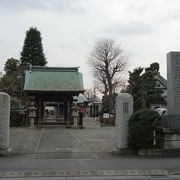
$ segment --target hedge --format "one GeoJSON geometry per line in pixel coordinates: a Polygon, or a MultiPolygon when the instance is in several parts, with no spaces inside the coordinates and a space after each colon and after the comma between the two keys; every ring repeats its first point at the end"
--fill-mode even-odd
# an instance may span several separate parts
{"type": "MultiPolygon", "coordinates": [[[[136,148],[134,149],[143,148],[149,148],[153,147],[153,139],[154,141],[153,133],[155,129],[156,131],[158,126],[160,126],[161,118],[161,116],[156,111],[148,109],[144,109],[136,112],[130,117],[129,121],[128,140],[128,146],[131,148],[136,148]]],[[[158,146],[158,143],[157,144],[158,146]]]]}

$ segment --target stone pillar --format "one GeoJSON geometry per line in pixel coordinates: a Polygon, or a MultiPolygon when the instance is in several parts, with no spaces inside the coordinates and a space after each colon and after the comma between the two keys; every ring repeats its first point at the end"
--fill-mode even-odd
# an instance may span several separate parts
{"type": "MultiPolygon", "coordinates": [[[[167,55],[167,99],[168,111],[168,115],[174,115],[173,119],[174,117],[175,119],[177,115],[178,116],[180,116],[180,52],[169,52],[167,55]]],[[[180,117],[177,117],[178,118],[180,117]]]]}
{"type": "Polygon", "coordinates": [[[68,98],[67,103],[67,125],[70,125],[70,100],[68,98]]]}
{"type": "Polygon", "coordinates": [[[0,155],[7,155],[11,152],[11,148],[9,148],[9,134],[10,118],[10,96],[8,94],[1,92],[0,93],[0,155]]]}
{"type": "Polygon", "coordinates": [[[37,119],[38,117],[37,122],[40,127],[41,126],[43,119],[43,115],[42,114],[43,110],[43,106],[41,98],[39,98],[37,102],[38,102],[38,109],[37,107],[38,112],[37,113],[38,116],[37,119]]]}
{"type": "Polygon", "coordinates": [[[180,101],[180,52],[169,52],[167,55],[167,101],[168,115],[164,117],[163,118],[163,126],[164,144],[164,148],[169,153],[174,153],[173,149],[180,149],[180,101]],[[171,150],[172,148],[172,151],[168,151],[171,150]]]}
{"type": "Polygon", "coordinates": [[[128,122],[130,117],[133,112],[133,98],[130,94],[126,93],[121,93],[117,96],[116,101],[116,129],[115,127],[116,135],[116,144],[115,151],[122,152],[123,152],[123,149],[127,149],[128,142],[127,138],[128,134],[128,122]]]}

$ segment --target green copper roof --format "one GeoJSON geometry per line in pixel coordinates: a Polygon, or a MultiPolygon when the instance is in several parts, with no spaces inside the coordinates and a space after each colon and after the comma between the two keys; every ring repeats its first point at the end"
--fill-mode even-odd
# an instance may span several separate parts
{"type": "Polygon", "coordinates": [[[59,67],[61,68],[55,67],[37,67],[35,66],[30,69],[31,70],[26,71],[25,76],[25,81],[24,90],[27,91],[55,91],[66,92],[64,91],[71,92],[82,92],[84,91],[83,84],[83,80],[82,75],[79,71],[78,73],[78,67],[59,67]]]}

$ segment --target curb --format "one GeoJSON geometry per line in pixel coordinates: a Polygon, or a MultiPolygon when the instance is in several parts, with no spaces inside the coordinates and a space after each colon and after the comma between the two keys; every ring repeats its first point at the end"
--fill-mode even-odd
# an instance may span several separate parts
{"type": "Polygon", "coordinates": [[[180,170],[171,170],[173,171],[169,172],[169,175],[180,175],[180,170]]]}
{"type": "Polygon", "coordinates": [[[65,170],[49,171],[1,171],[0,174],[0,178],[13,178],[32,177],[76,177],[99,176],[166,176],[168,175],[168,171],[166,170],[160,170],[154,169],[156,170],[80,170],[82,171],[76,170],[69,170],[63,171],[65,170]]]}

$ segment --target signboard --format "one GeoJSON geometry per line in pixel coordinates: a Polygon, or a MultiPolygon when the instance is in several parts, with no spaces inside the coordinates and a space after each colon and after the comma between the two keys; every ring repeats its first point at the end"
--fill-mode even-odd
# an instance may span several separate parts
{"type": "Polygon", "coordinates": [[[109,118],[109,113],[103,113],[103,118],[109,118]]]}

